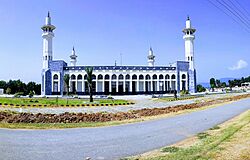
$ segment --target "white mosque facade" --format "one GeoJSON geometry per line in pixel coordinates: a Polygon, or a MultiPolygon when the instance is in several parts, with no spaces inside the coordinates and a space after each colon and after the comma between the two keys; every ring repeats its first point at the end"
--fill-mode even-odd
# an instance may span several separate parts
{"type": "Polygon", "coordinates": [[[56,27],[51,24],[51,18],[48,12],[45,22],[45,25],[40,28],[43,30],[42,36],[43,40],[43,57],[42,80],[41,91],[42,95],[62,95],[66,93],[66,85],[64,81],[64,77],[67,73],[70,77],[69,84],[69,89],[70,93],[81,95],[88,95],[87,76],[85,69],[87,67],[93,67],[93,93],[97,95],[119,95],[142,94],[159,94],[172,93],[175,91],[179,92],[183,90],[187,90],[191,93],[196,92],[196,71],[194,65],[194,44],[195,34],[194,36],[195,29],[191,27],[191,22],[189,18],[186,21],[186,26],[183,30],[184,35],[183,38],[185,42],[185,60],[176,62],[170,65],[160,66],[155,65],[155,57],[152,48],[149,49],[148,57],[148,66],[116,66],[118,65],[110,66],[87,66],[77,65],[77,56],[73,47],[70,57],[70,66],[64,60],[53,60],[52,43],[54,35],[53,31],[56,27]]]}

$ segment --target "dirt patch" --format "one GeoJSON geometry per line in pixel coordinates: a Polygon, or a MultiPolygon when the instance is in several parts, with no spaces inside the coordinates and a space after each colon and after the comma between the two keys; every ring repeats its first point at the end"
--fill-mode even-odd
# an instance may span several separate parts
{"type": "Polygon", "coordinates": [[[45,114],[39,113],[35,114],[31,113],[20,113],[1,111],[0,114],[0,122],[9,123],[69,123],[92,122],[100,122],[117,121],[121,121],[131,119],[136,119],[144,117],[161,115],[165,114],[178,112],[184,110],[199,108],[216,104],[237,100],[250,97],[250,94],[245,94],[247,95],[242,95],[231,97],[222,98],[205,102],[174,106],[162,108],[145,109],[137,110],[133,110],[129,112],[107,113],[71,113],[67,112],[60,114],[45,114]]]}

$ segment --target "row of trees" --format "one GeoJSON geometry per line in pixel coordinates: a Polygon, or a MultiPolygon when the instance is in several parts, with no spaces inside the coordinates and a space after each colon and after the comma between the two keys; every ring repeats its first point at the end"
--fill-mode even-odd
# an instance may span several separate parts
{"type": "Polygon", "coordinates": [[[229,80],[228,83],[229,85],[226,84],[226,82],[221,82],[220,80],[213,78],[210,79],[210,86],[212,89],[217,88],[222,88],[229,87],[231,88],[237,86],[241,86],[241,84],[246,82],[250,82],[250,76],[246,77],[245,78],[243,77],[240,79],[229,80]]]}
{"type": "Polygon", "coordinates": [[[11,94],[22,93],[23,95],[27,95],[32,93],[35,94],[40,95],[41,93],[41,84],[37,84],[34,82],[25,83],[20,80],[10,80],[7,82],[2,80],[1,82],[0,80],[0,88],[4,89],[4,92],[7,94],[11,94]]]}
{"type": "Polygon", "coordinates": [[[226,82],[221,82],[220,80],[213,78],[211,78],[210,81],[210,86],[212,89],[217,88],[225,88],[227,86],[226,82]]]}
{"type": "Polygon", "coordinates": [[[241,86],[241,84],[246,82],[250,82],[250,76],[246,77],[245,78],[243,77],[240,79],[229,80],[228,83],[229,81],[229,87],[241,86]]]}

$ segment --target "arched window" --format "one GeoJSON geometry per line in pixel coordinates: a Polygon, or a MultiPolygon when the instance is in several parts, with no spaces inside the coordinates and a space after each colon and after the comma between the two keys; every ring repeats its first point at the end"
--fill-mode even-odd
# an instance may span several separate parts
{"type": "Polygon", "coordinates": [[[171,77],[171,79],[175,79],[177,77],[173,74],[171,77]]]}
{"type": "Polygon", "coordinates": [[[182,74],[182,79],[186,79],[186,75],[184,74],[182,74]]]}
{"type": "Polygon", "coordinates": [[[117,79],[117,77],[114,73],[111,78],[113,79],[111,80],[117,79]]]}
{"type": "Polygon", "coordinates": [[[92,74],[92,80],[95,80],[96,79],[96,75],[92,74]]]}
{"type": "Polygon", "coordinates": [[[170,79],[170,76],[167,74],[165,77],[165,79],[170,79]]]}
{"type": "Polygon", "coordinates": [[[100,73],[98,76],[98,79],[103,79],[103,77],[100,73]]]}
{"type": "Polygon", "coordinates": [[[107,80],[111,79],[110,78],[110,77],[107,73],[105,76],[106,81],[107,80]]]}
{"type": "Polygon", "coordinates": [[[132,79],[137,79],[137,75],[134,74],[132,77],[132,79]]]}
{"type": "Polygon", "coordinates": [[[128,73],[125,77],[125,79],[130,79],[130,75],[128,73]]]}
{"type": "Polygon", "coordinates": [[[87,75],[85,73],[84,78],[85,81],[87,79],[87,75]]]}
{"type": "Polygon", "coordinates": [[[153,79],[157,79],[157,75],[155,73],[153,76],[153,79]]]}
{"type": "Polygon", "coordinates": [[[58,75],[56,73],[53,77],[54,80],[58,80],[58,75]]]}
{"type": "Polygon", "coordinates": [[[144,78],[143,75],[139,75],[139,79],[142,80],[144,78]]]}
{"type": "Polygon", "coordinates": [[[146,80],[147,80],[151,79],[150,75],[146,75],[146,80]]]}
{"type": "Polygon", "coordinates": [[[82,75],[80,73],[77,77],[78,80],[82,80],[82,75]]]}
{"type": "Polygon", "coordinates": [[[76,78],[76,77],[73,73],[71,76],[71,80],[75,80],[76,78]]]}
{"type": "Polygon", "coordinates": [[[159,79],[163,79],[163,75],[161,75],[163,74],[159,75],[159,79]]]}
{"type": "Polygon", "coordinates": [[[124,77],[121,73],[118,78],[120,80],[124,79],[124,77]]]}

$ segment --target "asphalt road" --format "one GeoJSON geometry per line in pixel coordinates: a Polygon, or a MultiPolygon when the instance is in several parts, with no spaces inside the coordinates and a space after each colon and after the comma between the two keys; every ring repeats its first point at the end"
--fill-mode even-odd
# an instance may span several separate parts
{"type": "Polygon", "coordinates": [[[124,157],[141,153],[168,145],[169,145],[206,130],[235,116],[245,111],[250,109],[250,99],[245,99],[240,101],[218,107],[186,114],[180,115],[173,117],[139,123],[118,126],[94,128],[68,129],[60,130],[16,130],[0,129],[0,160],[51,160],[83,160],[87,157],[91,157],[92,159],[103,159],[107,160],[118,159],[124,157]]]}

